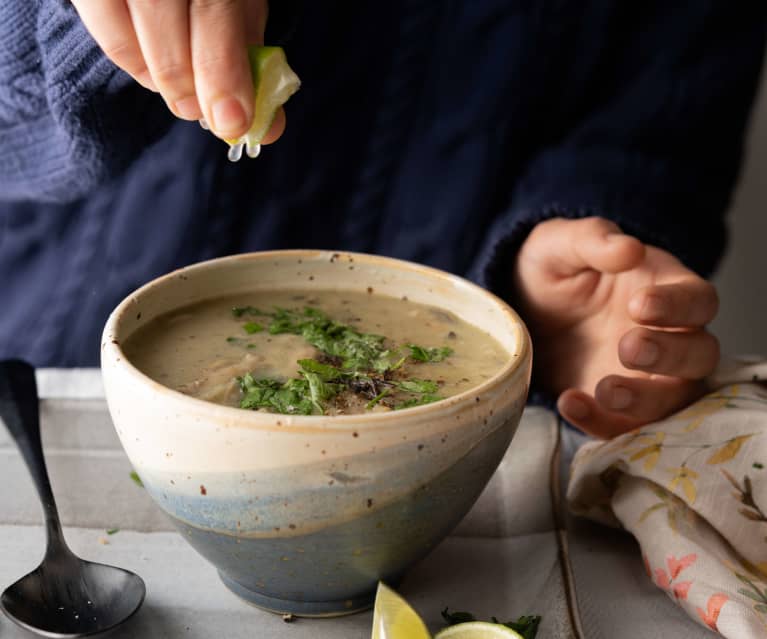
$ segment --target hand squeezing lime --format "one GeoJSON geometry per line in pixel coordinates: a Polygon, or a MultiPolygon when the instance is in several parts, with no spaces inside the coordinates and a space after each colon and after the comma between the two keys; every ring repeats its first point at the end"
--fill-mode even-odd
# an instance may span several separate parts
{"type": "MultiPolygon", "coordinates": [[[[269,46],[249,46],[248,53],[254,88],[254,116],[250,129],[240,138],[224,140],[229,144],[228,158],[232,161],[237,161],[242,157],[243,148],[249,157],[254,158],[258,156],[261,142],[270,129],[277,111],[299,88],[300,80],[287,63],[284,51],[281,47],[269,46]]],[[[203,119],[199,122],[203,128],[209,128],[203,119]]]]}

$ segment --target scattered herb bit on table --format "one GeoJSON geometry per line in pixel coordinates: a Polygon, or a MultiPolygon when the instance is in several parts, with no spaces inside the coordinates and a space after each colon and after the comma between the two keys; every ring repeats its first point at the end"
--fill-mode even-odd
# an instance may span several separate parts
{"type": "Polygon", "coordinates": [[[109,528],[111,529],[106,529],[106,534],[111,536],[119,532],[121,530],[118,528],[109,528]]]}
{"type": "Polygon", "coordinates": [[[763,469],[764,467],[764,465],[762,463],[758,462],[754,462],[752,465],[753,468],[758,469],[763,469]]]}
{"type": "Polygon", "coordinates": [[[134,471],[131,471],[130,476],[129,474],[130,477],[136,485],[143,488],[145,486],[144,485],[138,474],[134,471]]]}
{"type": "MultiPolygon", "coordinates": [[[[525,639],[535,639],[542,617],[539,615],[522,615],[515,621],[500,622],[495,616],[491,617],[492,623],[501,624],[519,633],[525,639]]],[[[441,613],[443,618],[448,626],[469,622],[476,621],[476,617],[471,613],[458,611],[450,613],[447,607],[441,613]]]]}
{"type": "Polygon", "coordinates": [[[409,358],[415,363],[439,362],[452,355],[453,351],[450,347],[429,348],[406,343],[409,354],[403,354],[399,348],[390,349],[385,344],[386,338],[381,335],[359,332],[350,326],[333,320],[316,307],[306,307],[300,310],[278,308],[273,312],[266,312],[250,306],[233,307],[232,314],[236,319],[246,315],[269,319],[268,327],[252,321],[242,325],[248,334],[268,330],[269,335],[290,334],[298,335],[321,352],[320,359],[302,359],[297,362],[299,377],[286,380],[255,377],[250,373],[237,378],[242,395],[239,407],[252,410],[265,409],[275,413],[307,415],[326,413],[329,403],[334,402],[340,407],[350,396],[365,401],[364,407],[369,410],[380,404],[394,410],[423,405],[443,399],[439,392],[439,384],[433,380],[403,377],[402,367],[409,358]]]}

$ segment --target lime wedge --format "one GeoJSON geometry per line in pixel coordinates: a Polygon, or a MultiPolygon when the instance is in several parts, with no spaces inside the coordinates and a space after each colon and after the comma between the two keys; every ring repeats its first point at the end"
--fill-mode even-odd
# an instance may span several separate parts
{"type": "Polygon", "coordinates": [[[372,639],[430,639],[430,634],[421,618],[403,598],[379,581],[374,607],[372,639]]]}
{"type": "Polygon", "coordinates": [[[248,53],[254,87],[254,116],[250,129],[240,138],[224,140],[230,145],[228,156],[231,161],[239,161],[244,148],[249,157],[253,158],[258,156],[262,139],[268,133],[277,111],[299,88],[300,80],[288,64],[284,51],[281,47],[269,46],[249,46],[248,53]]]}
{"type": "Polygon", "coordinates": [[[434,639],[524,639],[520,634],[505,625],[486,622],[475,621],[456,624],[444,629],[436,634],[434,639]]]}

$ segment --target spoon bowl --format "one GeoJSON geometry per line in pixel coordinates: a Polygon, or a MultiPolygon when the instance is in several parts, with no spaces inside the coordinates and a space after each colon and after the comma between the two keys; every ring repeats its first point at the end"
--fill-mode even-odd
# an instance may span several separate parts
{"type": "Polygon", "coordinates": [[[140,607],[145,595],[145,585],[137,575],[122,569],[82,560],[71,554],[61,558],[47,558],[42,565],[7,588],[0,598],[0,606],[6,614],[22,627],[47,637],[78,637],[105,631],[127,619],[140,607]]]}
{"type": "Polygon", "coordinates": [[[0,608],[13,621],[26,629],[46,637],[80,637],[105,631],[122,623],[137,611],[145,597],[145,585],[142,579],[130,571],[81,559],[71,552],[65,542],[49,481],[42,451],[39,426],[38,400],[33,367],[23,361],[0,361],[0,416],[16,442],[30,471],[44,508],[47,538],[47,548],[42,564],[7,588],[0,597],[0,608]]]}

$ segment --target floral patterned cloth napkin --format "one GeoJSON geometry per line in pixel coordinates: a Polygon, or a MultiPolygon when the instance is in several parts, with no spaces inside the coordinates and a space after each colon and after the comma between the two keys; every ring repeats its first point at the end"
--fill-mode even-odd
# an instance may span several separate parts
{"type": "Polygon", "coordinates": [[[714,378],[717,389],[673,416],[608,441],[588,442],[574,457],[568,491],[568,505],[574,513],[630,531],[640,544],[648,576],[696,621],[730,639],[766,638],[767,634],[767,383],[767,361],[729,360],[714,378]]]}

